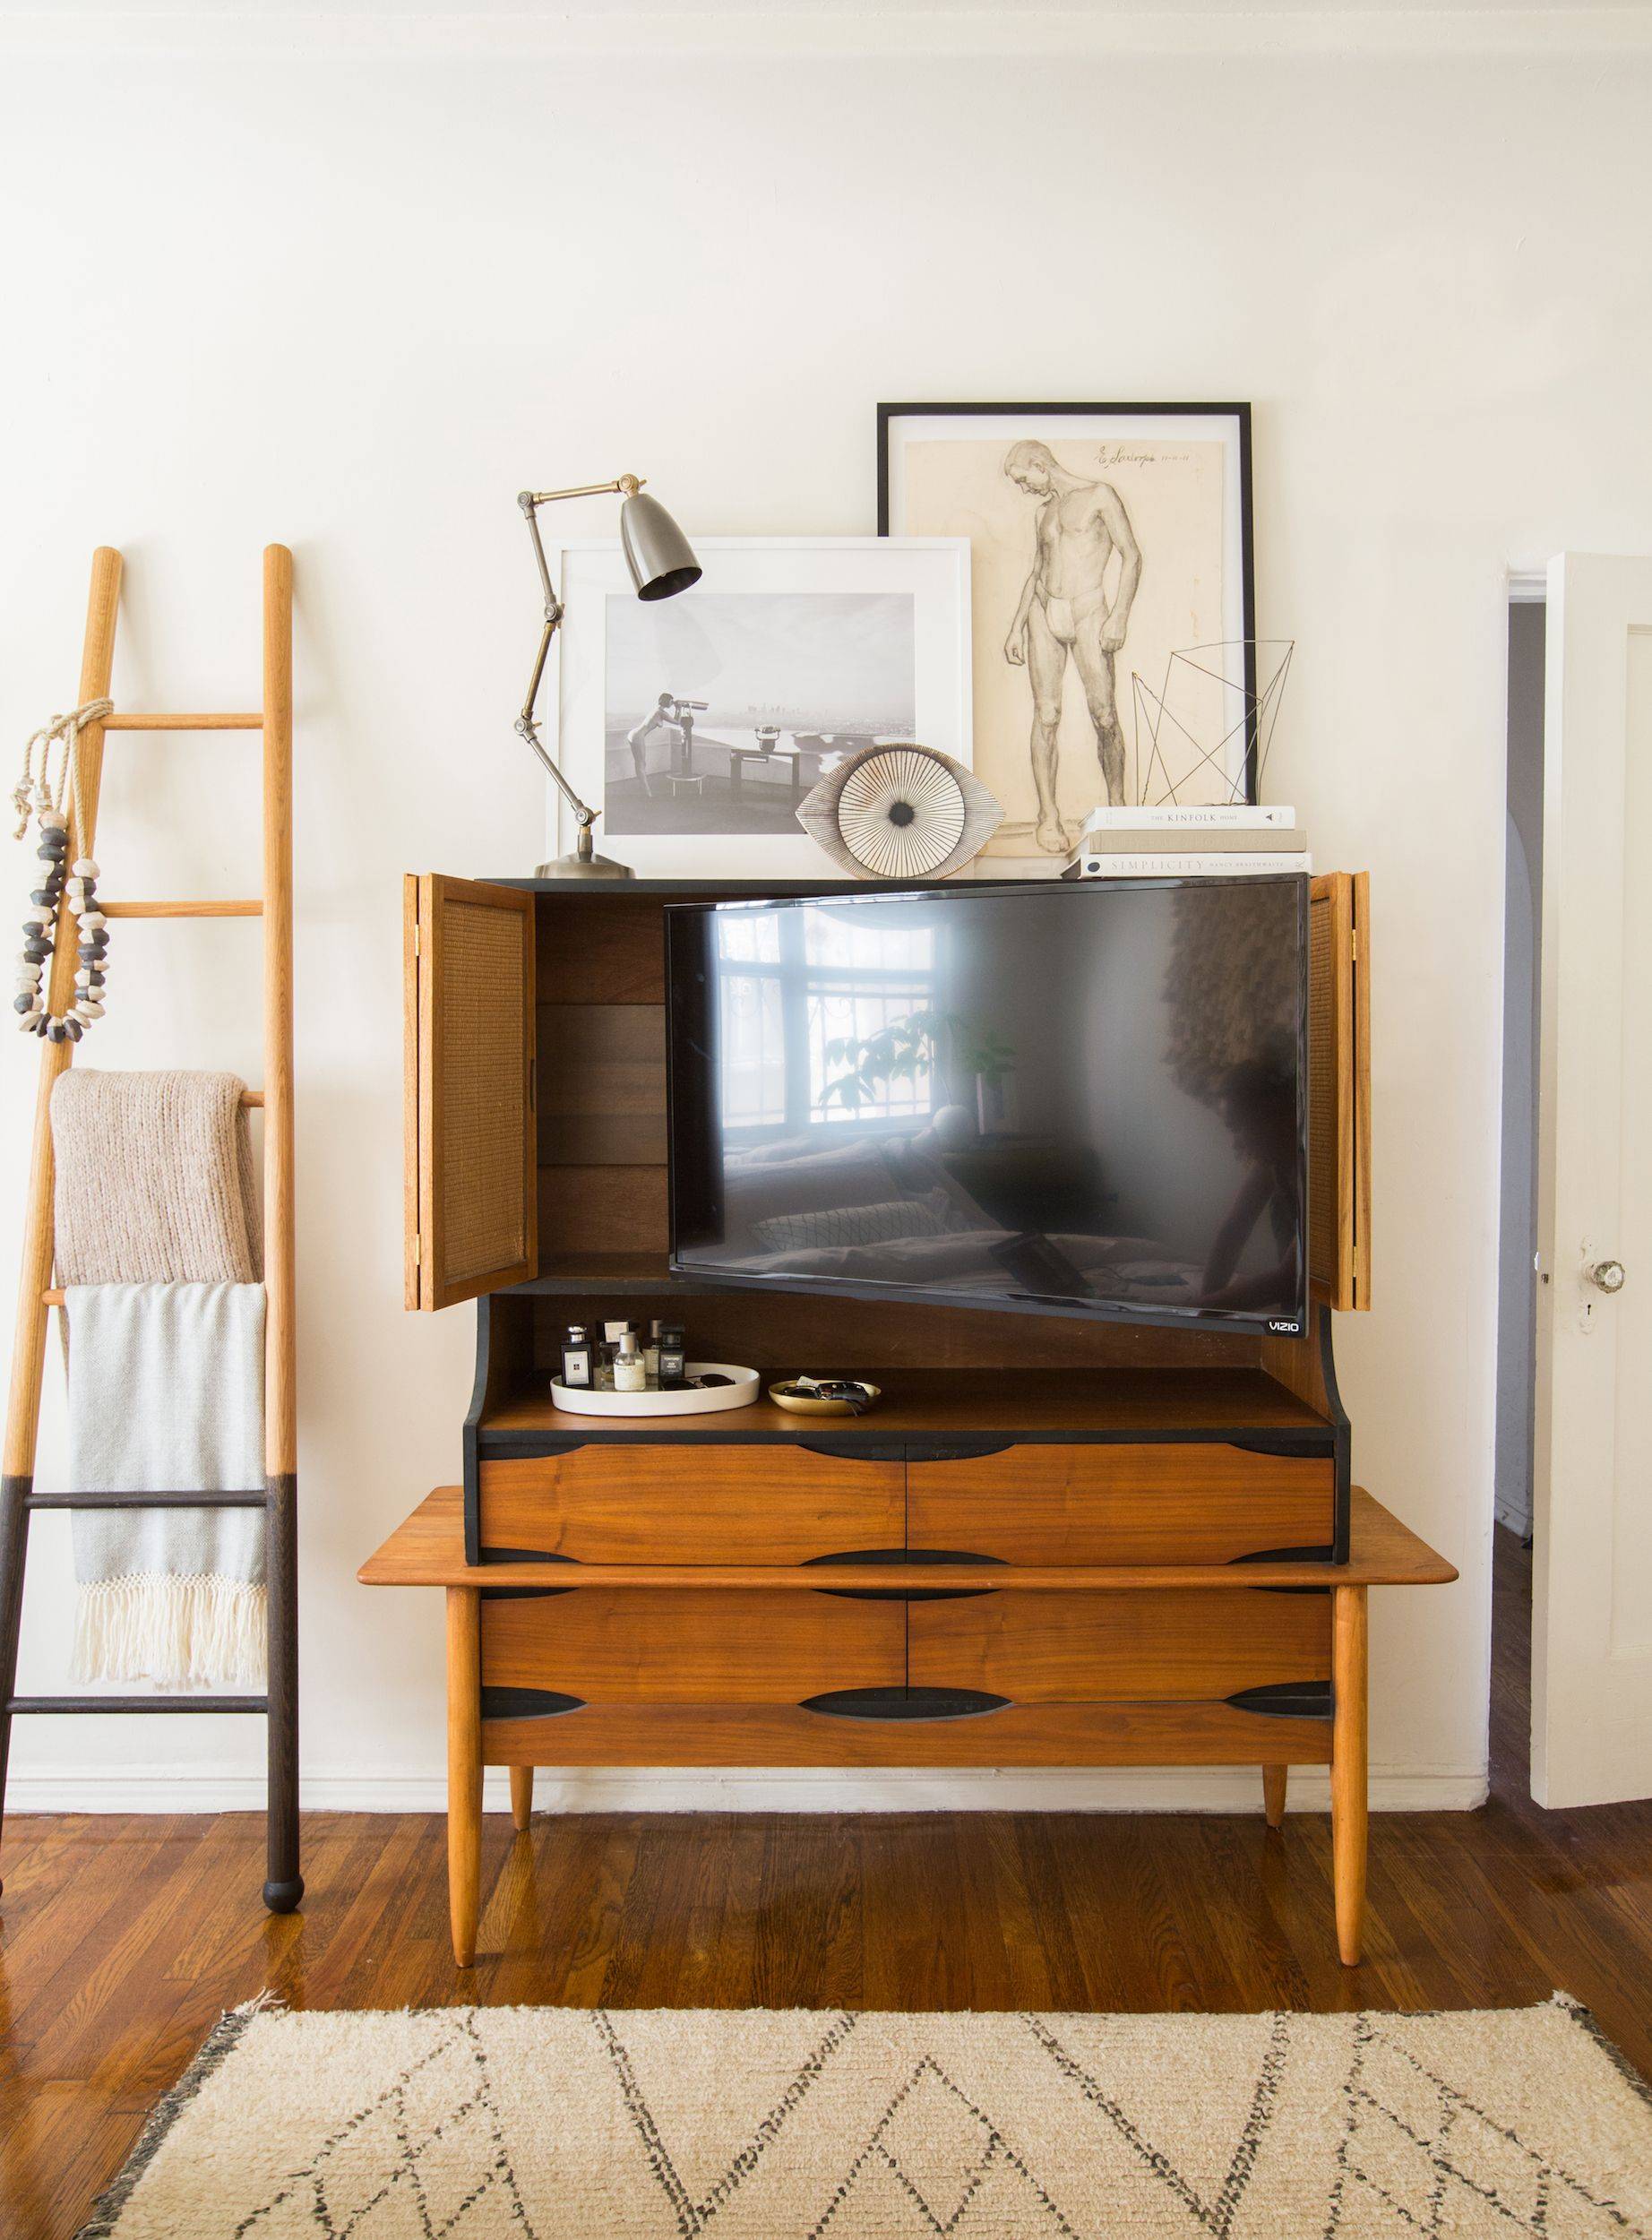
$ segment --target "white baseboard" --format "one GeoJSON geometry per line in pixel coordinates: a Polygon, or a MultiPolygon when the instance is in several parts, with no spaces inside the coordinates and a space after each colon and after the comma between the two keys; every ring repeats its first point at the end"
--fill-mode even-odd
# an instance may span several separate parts
{"type": "MultiPolygon", "coordinates": [[[[939,1811],[1261,1812],[1261,1780],[1252,1769],[1013,1769],[972,1771],[626,1768],[540,1770],[535,1784],[535,1808],[548,1812],[862,1813],[939,1811]]],[[[203,1813],[262,1810],[265,1799],[262,1777],[226,1770],[128,1767],[12,1774],[6,1802],[12,1812],[203,1813]]],[[[444,1812],[446,1786],[439,1776],[410,1769],[404,1773],[317,1770],[303,1779],[302,1801],[305,1811],[444,1812]]],[[[1469,1811],[1484,1804],[1488,1791],[1484,1771],[1376,1767],[1370,1778],[1370,1805],[1376,1812],[1469,1811]]],[[[1323,1767],[1294,1768],[1287,1797],[1292,1809],[1328,1811],[1329,1779],[1323,1767]]],[[[503,1811],[509,1802],[505,1773],[495,1768],[486,1775],[485,1808],[503,1811]]]]}

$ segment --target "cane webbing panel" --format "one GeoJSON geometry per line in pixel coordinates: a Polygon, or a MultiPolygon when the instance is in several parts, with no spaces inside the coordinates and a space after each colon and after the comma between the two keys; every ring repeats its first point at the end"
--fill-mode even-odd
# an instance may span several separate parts
{"type": "Polygon", "coordinates": [[[443,1152],[438,1167],[440,1262],[435,1280],[445,1288],[523,1260],[529,1254],[526,1132],[524,1021],[527,1015],[524,944],[520,914],[450,897],[443,902],[437,950],[438,1118],[443,1152]]]}

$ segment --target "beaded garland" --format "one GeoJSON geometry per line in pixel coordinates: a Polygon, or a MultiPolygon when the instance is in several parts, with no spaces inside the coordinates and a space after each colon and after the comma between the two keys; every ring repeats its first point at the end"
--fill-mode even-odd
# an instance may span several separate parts
{"type": "Polygon", "coordinates": [[[97,863],[87,856],[68,864],[70,839],[68,800],[73,786],[75,754],[81,730],[109,712],[111,702],[102,698],[56,718],[29,740],[21,781],[13,797],[21,816],[16,837],[24,838],[32,815],[38,822],[42,874],[23,923],[24,944],[20,955],[13,1006],[21,1030],[54,1043],[78,1042],[90,1026],[104,1014],[108,935],[106,918],[96,905],[97,863]],[[43,975],[55,949],[59,910],[65,898],[77,925],[78,967],[73,1004],[61,1017],[50,1012],[43,994],[43,975]],[[55,799],[48,763],[54,743],[60,745],[62,756],[55,799]],[[36,747],[41,755],[38,780],[33,772],[36,747]]]}
{"type": "Polygon", "coordinates": [[[21,956],[14,1003],[21,1030],[56,1042],[79,1042],[86,1030],[104,1013],[108,936],[106,918],[96,906],[97,863],[88,857],[67,866],[69,834],[63,812],[48,808],[40,812],[39,857],[45,867],[41,886],[30,894],[31,908],[23,921],[24,944],[21,956]],[[42,987],[43,974],[55,948],[54,934],[60,904],[65,894],[79,933],[75,1002],[65,1016],[54,1016],[46,1006],[42,987]]]}

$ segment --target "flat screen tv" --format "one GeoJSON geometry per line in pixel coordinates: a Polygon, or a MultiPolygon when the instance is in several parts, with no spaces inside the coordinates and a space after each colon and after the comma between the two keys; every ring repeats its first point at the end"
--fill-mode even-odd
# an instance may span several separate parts
{"type": "Polygon", "coordinates": [[[1286,876],[971,885],[667,908],[670,1267],[700,1281],[1168,1324],[1301,1329],[1306,1312],[1308,882],[1286,876]]]}

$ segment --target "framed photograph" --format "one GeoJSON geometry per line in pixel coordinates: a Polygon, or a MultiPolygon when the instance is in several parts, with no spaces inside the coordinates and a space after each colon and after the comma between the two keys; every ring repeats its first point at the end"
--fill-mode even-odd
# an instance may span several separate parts
{"type": "MultiPolygon", "coordinates": [[[[820,849],[797,823],[796,810],[822,776],[846,756],[882,738],[913,739],[971,762],[970,549],[965,537],[940,538],[694,538],[702,580],[678,597],[647,603],[637,599],[616,540],[568,543],[552,557],[567,614],[560,636],[558,759],[580,795],[602,810],[596,844],[646,876],[831,876],[820,849]]],[[[574,821],[564,810],[559,847],[571,847],[574,821]]]]}
{"type": "Polygon", "coordinates": [[[1244,803],[1256,799],[1254,616],[1249,405],[901,404],[878,406],[878,525],[893,537],[968,537],[973,559],[975,772],[1007,811],[987,855],[1063,857],[1096,806],[1244,803]]]}

